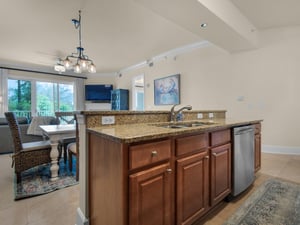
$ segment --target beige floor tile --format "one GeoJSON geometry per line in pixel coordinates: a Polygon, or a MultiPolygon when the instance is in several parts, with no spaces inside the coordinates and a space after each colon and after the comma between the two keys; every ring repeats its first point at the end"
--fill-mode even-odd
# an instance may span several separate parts
{"type": "Polygon", "coordinates": [[[78,207],[78,196],[79,192],[76,191],[77,197],[69,193],[69,190],[71,193],[73,189],[76,190],[76,186],[69,187],[50,193],[46,195],[39,196],[38,198],[31,198],[28,204],[29,211],[28,214],[28,218],[29,224],[35,224],[36,222],[40,222],[40,224],[55,224],[64,224],[61,222],[57,223],[57,218],[55,217],[62,218],[67,215],[69,220],[75,221],[75,217],[76,207],[78,207]]]}
{"type": "Polygon", "coordinates": [[[267,174],[273,176],[278,176],[281,171],[289,165],[290,157],[290,156],[283,155],[267,154],[269,155],[263,154],[262,157],[262,162],[263,160],[261,171],[262,173],[267,174]]]}
{"type": "Polygon", "coordinates": [[[15,206],[15,202],[13,201],[14,197],[13,174],[13,170],[11,167],[11,160],[10,155],[6,154],[4,155],[0,155],[0,188],[1,192],[0,197],[0,212],[5,209],[15,206]]]}
{"type": "Polygon", "coordinates": [[[28,223],[28,211],[26,202],[17,202],[14,204],[10,204],[12,205],[8,207],[0,210],[0,223],[4,225],[4,224],[14,225],[27,225],[28,223]]]}

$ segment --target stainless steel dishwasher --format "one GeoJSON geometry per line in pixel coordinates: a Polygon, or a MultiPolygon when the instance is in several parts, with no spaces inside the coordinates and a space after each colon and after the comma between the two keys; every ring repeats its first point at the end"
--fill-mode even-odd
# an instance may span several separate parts
{"type": "Polygon", "coordinates": [[[248,125],[246,126],[237,127],[233,128],[233,147],[234,145],[233,152],[233,187],[232,196],[236,196],[245,190],[253,183],[254,179],[254,133],[255,129],[254,125],[248,125]]]}

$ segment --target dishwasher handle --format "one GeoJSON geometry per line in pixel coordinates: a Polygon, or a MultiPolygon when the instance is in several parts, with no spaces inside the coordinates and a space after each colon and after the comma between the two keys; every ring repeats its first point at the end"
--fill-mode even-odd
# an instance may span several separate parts
{"type": "Polygon", "coordinates": [[[234,133],[236,135],[240,135],[251,132],[254,132],[254,129],[252,128],[247,128],[239,130],[234,133]]]}

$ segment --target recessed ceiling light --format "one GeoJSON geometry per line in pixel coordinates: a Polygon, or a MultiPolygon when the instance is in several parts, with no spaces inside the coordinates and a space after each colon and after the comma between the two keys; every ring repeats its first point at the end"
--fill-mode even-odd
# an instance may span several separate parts
{"type": "Polygon", "coordinates": [[[207,23],[203,23],[199,26],[201,26],[201,28],[203,28],[207,27],[207,23]]]}

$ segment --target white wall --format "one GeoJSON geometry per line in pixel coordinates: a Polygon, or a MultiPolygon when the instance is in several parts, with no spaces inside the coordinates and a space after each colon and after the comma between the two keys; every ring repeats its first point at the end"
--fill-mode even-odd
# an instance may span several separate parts
{"type": "Polygon", "coordinates": [[[293,27],[295,28],[276,29],[265,31],[261,36],[261,44],[260,48],[256,50],[233,55],[233,86],[235,86],[236,94],[245,92],[245,101],[236,108],[236,104],[229,105],[233,116],[243,114],[250,116],[258,115],[264,119],[263,128],[265,131],[263,134],[265,144],[279,146],[300,146],[300,140],[298,136],[300,132],[300,118],[298,115],[300,108],[299,100],[300,94],[300,90],[299,86],[300,82],[300,27],[293,27]]]}
{"type": "Polygon", "coordinates": [[[101,74],[87,74],[87,80],[85,80],[85,84],[113,84],[113,88],[115,89],[116,87],[115,78],[115,74],[113,73],[105,73],[101,74]]]}
{"type": "Polygon", "coordinates": [[[299,101],[300,93],[300,27],[291,27],[264,31],[260,35],[260,46],[255,50],[230,54],[215,46],[211,46],[180,55],[175,60],[171,58],[155,63],[153,67],[146,67],[123,73],[116,81],[117,87],[131,89],[131,77],[145,73],[145,110],[170,109],[171,106],[154,106],[153,93],[153,79],[179,73],[181,74],[181,101],[183,105],[190,104],[196,109],[227,109],[227,117],[238,118],[249,118],[264,119],[263,124],[262,140],[264,145],[293,147],[300,148],[299,127],[300,123],[298,114],[300,107],[299,101]]]}

